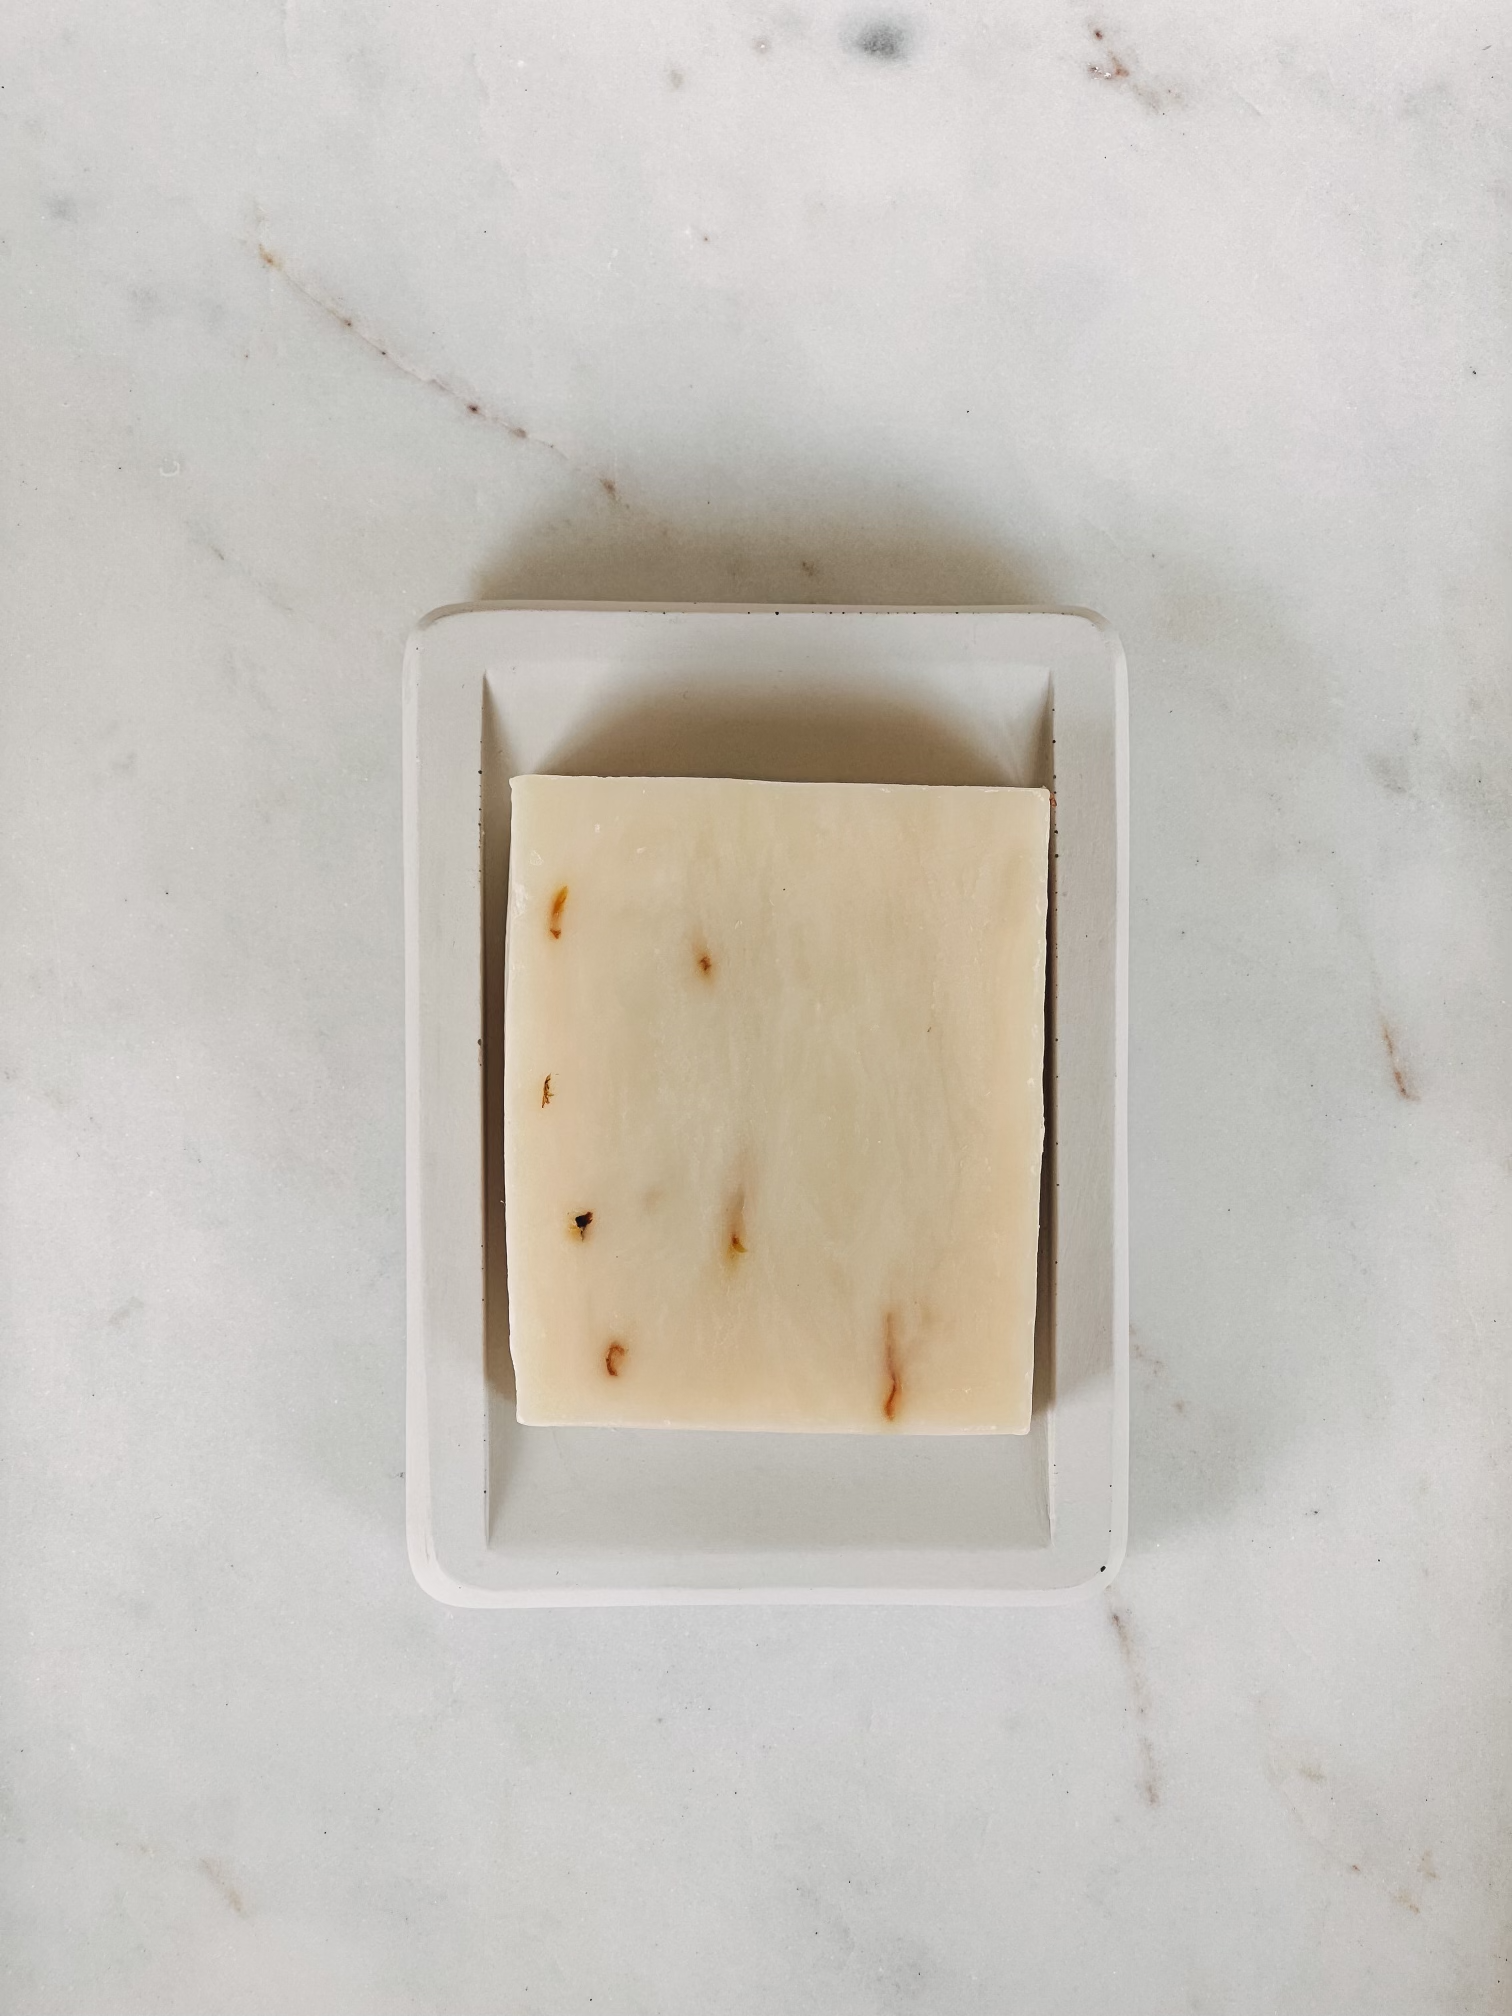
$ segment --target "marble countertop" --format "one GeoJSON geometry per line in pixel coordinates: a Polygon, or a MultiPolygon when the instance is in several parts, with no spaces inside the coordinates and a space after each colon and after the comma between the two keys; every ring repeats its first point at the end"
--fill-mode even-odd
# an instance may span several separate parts
{"type": "Polygon", "coordinates": [[[0,18],[0,471],[3,1216],[0,2007],[16,2016],[458,2016],[1035,2011],[1037,2016],[1458,2016],[1509,2009],[1512,1038],[1508,15],[1494,0],[1075,7],[582,0],[576,7],[288,0],[207,8],[21,0],[0,18]],[[1129,1562],[1109,1599],[1053,1612],[448,1613],[414,1587],[404,1555],[399,651],[427,607],[482,596],[1087,604],[1122,631],[1131,664],[1133,1505],[1129,1562]]]}

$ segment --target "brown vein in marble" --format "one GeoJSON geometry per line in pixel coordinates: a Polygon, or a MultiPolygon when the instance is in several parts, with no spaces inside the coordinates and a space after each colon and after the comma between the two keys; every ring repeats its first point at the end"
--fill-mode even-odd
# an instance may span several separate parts
{"type": "Polygon", "coordinates": [[[1153,83],[1142,73],[1131,51],[1120,55],[1109,44],[1106,29],[1089,23],[1090,36],[1100,47],[1096,59],[1087,65],[1088,76],[1096,80],[1125,87],[1146,109],[1159,116],[1171,106],[1182,104],[1182,94],[1172,86],[1153,83]]]}
{"type": "Polygon", "coordinates": [[[1395,1034],[1387,1018],[1383,1014],[1380,1018],[1380,1029],[1397,1092],[1401,1098],[1410,1102],[1416,1102],[1420,1096],[1409,1075],[1398,1045],[1395,1034]]]}
{"type": "MultiPolygon", "coordinates": [[[[578,476],[592,476],[551,439],[532,432],[511,416],[494,408],[461,385],[412,362],[318,287],[290,270],[282,255],[260,238],[256,242],[257,256],[265,268],[276,274],[294,292],[352,336],[386,364],[414,382],[438,392],[468,416],[507,434],[512,440],[545,451],[578,476]]],[[[609,500],[621,508],[627,508],[613,479],[597,475],[595,479],[609,500]]]]}

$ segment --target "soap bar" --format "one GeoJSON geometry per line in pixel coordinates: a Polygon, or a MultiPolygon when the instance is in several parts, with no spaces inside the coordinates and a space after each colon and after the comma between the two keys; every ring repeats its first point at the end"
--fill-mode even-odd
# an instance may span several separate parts
{"type": "Polygon", "coordinates": [[[510,1338],[520,1422],[826,1431],[1023,1433],[1030,1424],[1042,1140],[1049,800],[1045,790],[532,776],[513,779],[505,1048],[505,1181],[510,1338]]]}

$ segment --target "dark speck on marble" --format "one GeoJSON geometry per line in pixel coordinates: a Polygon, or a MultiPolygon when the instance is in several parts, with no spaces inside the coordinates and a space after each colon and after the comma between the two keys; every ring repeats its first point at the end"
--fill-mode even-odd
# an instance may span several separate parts
{"type": "Polygon", "coordinates": [[[882,62],[901,62],[907,59],[910,36],[910,32],[906,25],[894,19],[879,19],[863,26],[852,37],[849,45],[854,52],[882,62]]]}

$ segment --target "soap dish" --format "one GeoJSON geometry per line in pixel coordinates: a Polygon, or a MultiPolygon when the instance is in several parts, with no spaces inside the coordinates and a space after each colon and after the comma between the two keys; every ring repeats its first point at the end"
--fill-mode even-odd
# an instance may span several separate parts
{"type": "Polygon", "coordinates": [[[1128,1370],[1125,1096],[1127,1031],[1127,705],[1123,650],[1101,619],[1078,611],[490,604],[440,609],[421,623],[407,646],[404,693],[408,1262],[407,1505],[410,1556],[420,1584],[443,1601],[472,1606],[767,1602],[1028,1603],[1072,1600],[1107,1584],[1121,1562],[1127,1526],[1128,1370]],[[503,969],[511,775],[528,772],[1047,786],[1053,789],[1047,1119],[1033,1425],[1026,1436],[861,1436],[520,1427],[508,1347],[502,1167],[503,969]]]}

